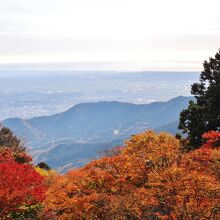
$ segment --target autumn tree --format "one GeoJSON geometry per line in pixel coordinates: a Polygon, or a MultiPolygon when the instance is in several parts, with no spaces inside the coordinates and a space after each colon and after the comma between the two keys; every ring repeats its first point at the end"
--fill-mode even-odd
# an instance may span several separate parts
{"type": "Polygon", "coordinates": [[[100,158],[81,168],[73,170],[66,174],[57,178],[50,186],[44,204],[45,210],[43,219],[86,219],[96,219],[111,220],[116,219],[125,220],[156,219],[180,219],[184,220],[193,219],[211,219],[216,220],[220,218],[220,195],[219,172],[215,172],[219,170],[220,152],[217,148],[213,148],[204,146],[197,150],[187,153],[183,151],[179,140],[171,135],[164,133],[157,134],[151,130],[137,135],[132,136],[130,140],[126,141],[124,147],[120,149],[120,153],[114,156],[100,158]]]}
{"type": "Polygon", "coordinates": [[[26,153],[26,149],[21,139],[18,138],[10,129],[3,126],[0,129],[0,158],[4,159],[5,156],[6,158],[8,154],[12,154],[11,155],[16,162],[21,164],[30,163],[32,162],[32,160],[31,156],[26,153]]]}
{"type": "Polygon", "coordinates": [[[205,142],[202,146],[202,147],[209,148],[216,148],[216,149],[220,148],[220,132],[213,131],[209,131],[209,132],[203,134],[202,137],[205,142]]]}
{"type": "Polygon", "coordinates": [[[5,148],[0,150],[0,219],[11,219],[15,218],[22,219],[32,218],[36,211],[41,202],[43,201],[45,193],[45,189],[44,179],[34,168],[31,164],[25,163],[18,163],[15,159],[14,152],[9,149],[5,148]]]}
{"type": "Polygon", "coordinates": [[[190,149],[194,149],[200,147],[202,142],[202,134],[206,132],[211,130],[220,131],[220,49],[216,54],[214,58],[209,58],[209,61],[205,61],[203,65],[204,69],[200,75],[200,83],[194,83],[191,88],[191,94],[195,96],[195,101],[190,101],[187,109],[183,110],[180,115],[179,127],[184,133],[188,134],[190,149]]]}
{"type": "Polygon", "coordinates": [[[0,219],[33,219],[37,216],[37,212],[41,206],[41,202],[43,201],[45,194],[46,187],[44,177],[37,172],[32,164],[32,158],[26,153],[21,140],[15,136],[11,130],[5,127],[1,127],[0,132],[0,219]]]}

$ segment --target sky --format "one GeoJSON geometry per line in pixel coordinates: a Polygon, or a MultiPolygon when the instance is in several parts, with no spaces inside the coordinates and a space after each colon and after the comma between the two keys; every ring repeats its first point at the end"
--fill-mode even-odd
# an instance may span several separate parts
{"type": "Polygon", "coordinates": [[[169,70],[194,71],[201,70],[203,61],[214,55],[220,47],[220,0],[214,0],[94,0],[0,0],[0,64],[5,65],[31,63],[75,63],[78,68],[139,70],[169,70]]]}

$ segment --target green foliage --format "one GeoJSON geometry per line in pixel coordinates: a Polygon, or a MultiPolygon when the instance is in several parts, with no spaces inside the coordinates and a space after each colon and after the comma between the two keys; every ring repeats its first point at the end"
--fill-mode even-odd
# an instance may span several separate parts
{"type": "Polygon", "coordinates": [[[11,219],[26,220],[40,220],[39,216],[38,218],[38,213],[41,211],[42,207],[41,203],[39,203],[35,205],[23,205],[22,210],[21,212],[13,211],[8,216],[9,220],[11,217],[11,219]]]}
{"type": "Polygon", "coordinates": [[[180,114],[179,127],[184,133],[188,134],[189,142],[189,150],[197,148],[201,146],[202,140],[202,134],[206,132],[211,130],[220,131],[220,49],[219,52],[215,54],[215,58],[209,58],[209,61],[205,61],[203,65],[204,69],[200,75],[200,83],[194,83],[191,88],[191,93],[195,96],[195,101],[190,101],[188,108],[183,110],[180,114]]]}
{"type": "Polygon", "coordinates": [[[50,166],[44,162],[40,162],[37,164],[37,168],[38,167],[45,170],[51,170],[50,166]]]}

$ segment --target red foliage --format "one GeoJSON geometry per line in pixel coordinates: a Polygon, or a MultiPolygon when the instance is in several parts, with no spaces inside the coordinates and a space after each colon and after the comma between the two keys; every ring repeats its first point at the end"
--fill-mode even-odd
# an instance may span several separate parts
{"type": "Polygon", "coordinates": [[[31,164],[27,164],[33,159],[24,152],[15,152],[7,148],[2,148],[0,151],[0,219],[4,219],[12,213],[16,213],[18,214],[23,212],[24,207],[30,207],[37,204],[42,201],[43,201],[45,193],[46,188],[45,187],[45,183],[44,179],[34,168],[31,164]]]}
{"type": "Polygon", "coordinates": [[[202,147],[209,148],[220,148],[220,132],[214,131],[210,131],[208,132],[203,134],[202,137],[205,141],[205,142],[202,146],[202,147]]]}
{"type": "Polygon", "coordinates": [[[0,149],[0,163],[15,163],[15,162],[14,158],[13,153],[10,149],[4,148],[2,149],[0,149]]]}
{"type": "Polygon", "coordinates": [[[24,152],[15,152],[11,150],[8,148],[1,148],[0,151],[0,163],[16,163],[16,162],[21,164],[24,163],[30,163],[32,160],[31,156],[30,156],[24,152]]]}
{"type": "Polygon", "coordinates": [[[19,212],[21,206],[26,205],[33,205],[43,201],[45,191],[44,178],[38,174],[32,166],[28,164],[23,164],[13,163],[9,163],[1,163],[0,166],[0,217],[3,217],[13,211],[19,212]]]}

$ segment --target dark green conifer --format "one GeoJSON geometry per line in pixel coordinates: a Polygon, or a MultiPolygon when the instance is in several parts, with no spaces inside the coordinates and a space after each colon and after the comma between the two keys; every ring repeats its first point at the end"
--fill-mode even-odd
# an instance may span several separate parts
{"type": "Polygon", "coordinates": [[[189,142],[189,149],[193,149],[197,148],[201,146],[202,140],[201,136],[204,133],[211,130],[220,131],[220,48],[214,58],[209,58],[209,61],[205,61],[203,64],[204,69],[200,75],[200,83],[194,83],[191,88],[191,94],[195,96],[195,101],[190,101],[187,109],[185,109],[180,113],[179,127],[184,133],[188,134],[189,142]]]}

